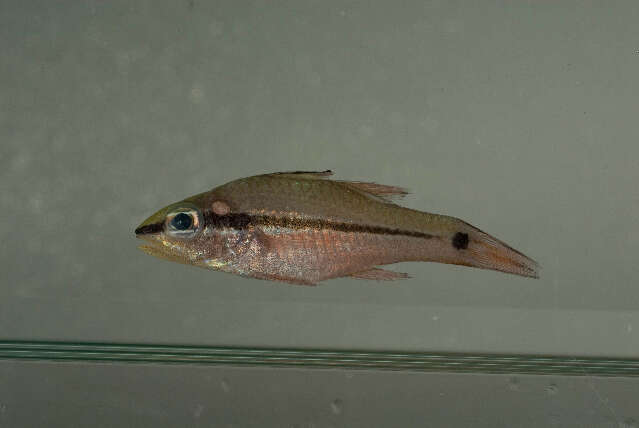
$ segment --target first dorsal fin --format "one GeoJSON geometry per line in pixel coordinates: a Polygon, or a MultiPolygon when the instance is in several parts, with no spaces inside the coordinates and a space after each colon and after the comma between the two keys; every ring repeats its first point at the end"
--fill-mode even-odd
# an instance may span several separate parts
{"type": "Polygon", "coordinates": [[[386,202],[394,202],[394,200],[402,198],[409,193],[405,188],[380,184],[371,182],[349,181],[338,181],[361,191],[375,196],[380,198],[386,202]]]}
{"type": "Polygon", "coordinates": [[[293,175],[309,177],[316,178],[322,178],[331,176],[334,173],[330,170],[326,170],[322,171],[299,171],[277,172],[272,175],[293,175]]]}

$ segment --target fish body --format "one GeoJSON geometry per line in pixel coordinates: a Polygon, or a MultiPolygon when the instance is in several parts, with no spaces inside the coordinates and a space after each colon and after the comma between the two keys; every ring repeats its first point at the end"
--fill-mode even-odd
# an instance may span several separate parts
{"type": "Polygon", "coordinates": [[[381,269],[377,266],[407,261],[430,261],[491,269],[529,277],[537,277],[537,263],[493,237],[463,221],[453,217],[423,212],[399,206],[392,201],[406,194],[404,189],[372,183],[329,180],[330,171],[276,173],[242,178],[168,206],[153,214],[136,229],[136,235],[147,242],[139,248],[150,254],[173,261],[250,277],[299,284],[312,285],[327,279],[349,276],[366,279],[389,280],[404,278],[408,275],[381,269]]]}

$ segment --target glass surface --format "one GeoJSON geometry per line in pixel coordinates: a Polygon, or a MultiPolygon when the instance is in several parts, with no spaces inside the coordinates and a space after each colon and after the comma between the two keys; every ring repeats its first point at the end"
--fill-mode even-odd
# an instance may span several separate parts
{"type": "Polygon", "coordinates": [[[3,2],[0,6],[0,265],[0,340],[57,341],[286,349],[362,350],[366,351],[593,357],[634,362],[639,350],[639,191],[639,127],[637,122],[639,91],[639,3],[618,1],[614,7],[576,2],[542,3],[404,2],[400,7],[390,3],[294,2],[273,5],[239,2],[72,2],[65,4],[42,2],[3,2]],[[542,264],[540,280],[442,264],[406,263],[391,267],[414,278],[394,283],[340,279],[309,288],[242,278],[163,261],[138,252],[133,230],[154,209],[243,176],[282,170],[331,170],[340,179],[373,181],[410,188],[405,207],[457,216],[504,240],[542,264]]]}
{"type": "Polygon", "coordinates": [[[632,377],[639,376],[639,360],[631,359],[558,356],[514,355],[496,354],[429,353],[384,351],[359,351],[316,349],[250,348],[211,346],[155,345],[104,343],[39,342],[27,341],[0,341],[0,359],[35,360],[44,360],[96,362],[187,364],[219,364],[217,365],[323,368],[402,370],[412,371],[491,373],[497,374],[504,373],[537,374],[544,375],[555,374],[579,376],[617,376],[632,377]]]}
{"type": "Polygon", "coordinates": [[[37,363],[0,361],[0,426],[28,428],[81,426],[102,427],[126,426],[171,427],[287,427],[306,428],[345,427],[405,427],[424,426],[447,427],[590,427],[635,428],[639,419],[637,405],[638,379],[570,377],[387,372],[363,370],[318,370],[251,368],[235,368],[212,366],[85,364],[79,365],[55,362],[37,363]]]}

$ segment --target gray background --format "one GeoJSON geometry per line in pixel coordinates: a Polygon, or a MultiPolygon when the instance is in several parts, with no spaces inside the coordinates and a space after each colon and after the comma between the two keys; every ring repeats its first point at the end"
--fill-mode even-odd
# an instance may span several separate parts
{"type": "MultiPolygon", "coordinates": [[[[0,339],[39,339],[449,351],[513,352],[637,357],[639,349],[639,189],[639,5],[636,1],[488,2],[415,1],[411,2],[256,2],[190,1],[0,1],[0,339]],[[368,180],[411,188],[405,206],[462,217],[538,260],[544,268],[538,281],[485,271],[437,264],[402,264],[393,269],[409,272],[414,279],[392,284],[342,279],[311,288],[256,281],[161,261],[137,251],[133,228],[159,207],[240,177],[271,171],[332,168],[340,179],[368,180]]],[[[637,397],[637,381],[528,377],[513,386],[507,376],[491,376],[366,373],[352,383],[345,372],[145,366],[66,365],[2,362],[0,366],[0,426],[65,426],[65,420],[83,420],[110,425],[107,415],[137,424],[191,420],[191,426],[217,425],[211,414],[234,426],[370,426],[370,422],[471,426],[636,426],[627,397],[637,397]],[[330,404],[338,398],[344,407],[338,416],[330,404]],[[549,382],[556,382],[560,393],[548,392],[549,382]],[[224,376],[231,385],[228,393],[220,385],[224,376]],[[256,419],[241,417],[248,408],[256,419]]]]}
{"type": "Polygon", "coordinates": [[[639,108],[639,4],[617,1],[614,7],[597,2],[334,2],[207,2],[194,0],[181,2],[0,2],[0,200],[3,220],[0,224],[0,337],[110,341],[549,353],[634,356],[639,348],[639,214],[639,108]],[[412,189],[405,206],[462,217],[538,260],[544,268],[538,281],[487,271],[436,264],[406,264],[395,267],[415,278],[394,284],[339,279],[311,289],[247,279],[157,260],[138,251],[132,229],[157,208],[240,177],[271,171],[332,168],[340,179],[371,180],[412,189]]]}
{"type": "Polygon", "coordinates": [[[3,277],[0,292],[0,337],[21,338],[418,349],[632,355],[639,349],[639,264],[639,129],[638,125],[639,5],[633,1],[609,7],[599,3],[475,2],[362,2],[191,2],[2,2],[0,13],[1,210],[0,249],[3,277]],[[543,268],[539,281],[473,269],[426,263],[398,265],[415,279],[392,284],[340,279],[312,289],[246,279],[157,260],[138,251],[132,229],[157,208],[236,178],[271,171],[332,168],[340,179],[370,180],[407,187],[413,191],[405,206],[462,217],[538,260],[543,268]]]}

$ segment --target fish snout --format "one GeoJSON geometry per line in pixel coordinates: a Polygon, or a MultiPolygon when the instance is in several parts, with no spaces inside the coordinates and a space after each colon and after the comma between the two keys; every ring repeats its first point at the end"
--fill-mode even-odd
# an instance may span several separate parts
{"type": "Polygon", "coordinates": [[[145,219],[135,230],[135,235],[139,238],[144,236],[148,237],[152,235],[158,234],[164,231],[164,226],[166,218],[166,209],[161,209],[145,219]]]}
{"type": "Polygon", "coordinates": [[[144,235],[149,235],[158,233],[163,231],[164,226],[162,222],[148,223],[143,223],[135,229],[135,234],[138,238],[144,235]]]}

